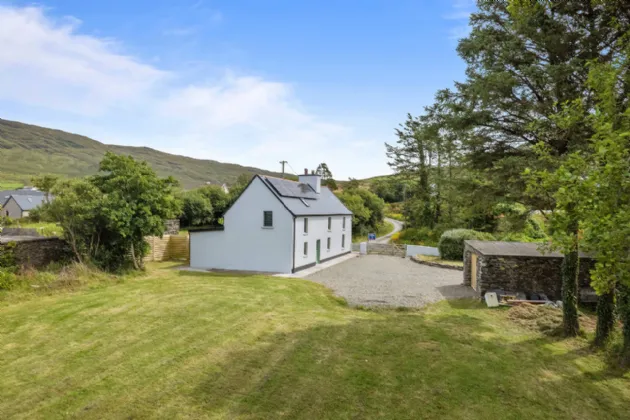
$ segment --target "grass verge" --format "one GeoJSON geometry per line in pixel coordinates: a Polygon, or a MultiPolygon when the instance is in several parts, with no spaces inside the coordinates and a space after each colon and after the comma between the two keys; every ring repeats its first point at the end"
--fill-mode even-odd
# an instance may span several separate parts
{"type": "Polygon", "coordinates": [[[423,261],[437,264],[463,268],[464,264],[463,261],[445,260],[438,256],[416,255],[415,258],[421,261],[423,261]]]}
{"type": "Polygon", "coordinates": [[[476,419],[500,418],[609,419],[627,418],[630,401],[630,374],[609,369],[602,355],[591,352],[586,339],[557,340],[512,323],[506,311],[485,309],[481,303],[465,300],[438,303],[420,311],[359,311],[348,308],[322,286],[300,279],[180,272],[157,263],[146,276],[125,279],[115,285],[44,296],[22,302],[0,303],[0,412],[3,418],[217,418],[256,419],[301,418],[335,419],[352,418],[412,419],[425,418],[476,419]]]}

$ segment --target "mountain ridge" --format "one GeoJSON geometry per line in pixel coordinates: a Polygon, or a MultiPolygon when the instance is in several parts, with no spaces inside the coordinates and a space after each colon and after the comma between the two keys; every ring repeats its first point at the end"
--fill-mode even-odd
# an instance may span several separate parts
{"type": "Polygon", "coordinates": [[[171,175],[180,181],[184,188],[194,188],[210,182],[232,184],[243,173],[253,174],[280,175],[275,172],[252,167],[206,159],[200,159],[167,153],[145,146],[129,146],[105,144],[89,137],[60,130],[0,118],[0,179],[27,182],[31,176],[42,174],[52,174],[65,177],[76,177],[94,174],[98,171],[98,165],[106,151],[134,156],[134,158],[147,161],[160,176],[171,175]]]}

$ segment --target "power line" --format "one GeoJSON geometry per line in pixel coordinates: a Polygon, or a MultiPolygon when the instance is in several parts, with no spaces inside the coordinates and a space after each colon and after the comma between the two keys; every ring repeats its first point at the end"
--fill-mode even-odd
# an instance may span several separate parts
{"type": "Polygon", "coordinates": [[[293,174],[297,176],[298,175],[297,173],[291,166],[287,161],[286,163],[293,172],[293,174]]]}

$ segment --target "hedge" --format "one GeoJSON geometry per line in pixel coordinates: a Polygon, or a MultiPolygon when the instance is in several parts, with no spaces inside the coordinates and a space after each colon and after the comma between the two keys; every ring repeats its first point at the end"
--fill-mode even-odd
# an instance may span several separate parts
{"type": "Polygon", "coordinates": [[[490,241],[495,239],[492,234],[465,229],[455,229],[444,232],[440,238],[438,245],[438,248],[441,258],[447,260],[451,260],[462,261],[464,256],[464,240],[485,240],[490,241]]]}

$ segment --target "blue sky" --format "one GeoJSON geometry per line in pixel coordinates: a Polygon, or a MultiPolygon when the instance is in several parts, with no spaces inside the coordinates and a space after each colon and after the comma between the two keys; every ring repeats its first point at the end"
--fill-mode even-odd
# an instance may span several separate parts
{"type": "Polygon", "coordinates": [[[432,101],[435,91],[464,77],[464,65],[455,52],[457,38],[467,33],[467,17],[474,7],[472,1],[384,0],[291,1],[287,0],[112,0],[105,2],[54,0],[40,2],[0,1],[0,118],[13,119],[83,134],[107,143],[146,146],[173,153],[278,170],[280,160],[287,160],[297,172],[326,161],[337,179],[360,178],[389,173],[383,143],[395,141],[394,129],[410,113],[417,114],[432,101]]]}

